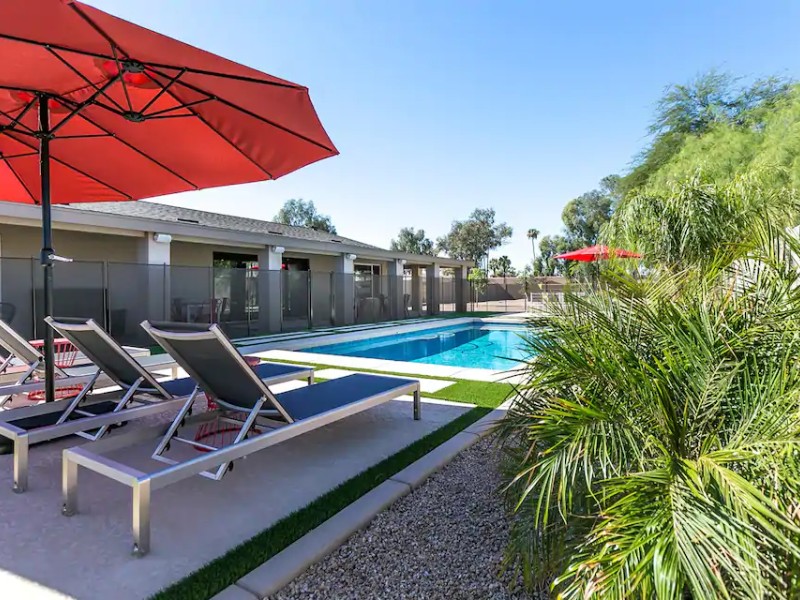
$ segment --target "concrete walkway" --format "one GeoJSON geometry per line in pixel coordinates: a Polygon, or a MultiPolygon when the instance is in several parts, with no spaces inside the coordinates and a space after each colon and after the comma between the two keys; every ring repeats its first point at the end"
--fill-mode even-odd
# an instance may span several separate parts
{"type": "MultiPolygon", "coordinates": [[[[0,589],[4,598],[112,598],[116,600],[141,599],[178,580],[346,480],[467,411],[471,406],[440,402],[424,402],[421,421],[412,421],[410,400],[401,398],[266,450],[237,463],[236,467],[221,483],[194,477],[154,493],[152,508],[153,536],[151,554],[141,560],[130,557],[130,489],[84,470],[80,474],[80,514],[69,519],[60,515],[60,451],[77,443],[71,438],[31,449],[31,491],[18,496],[11,491],[11,456],[0,456],[0,589]]],[[[148,468],[151,443],[127,450],[124,457],[138,468],[148,468]]]]}

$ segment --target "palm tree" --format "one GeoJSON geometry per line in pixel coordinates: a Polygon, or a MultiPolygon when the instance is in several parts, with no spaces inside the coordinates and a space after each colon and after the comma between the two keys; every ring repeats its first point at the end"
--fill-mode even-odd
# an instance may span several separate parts
{"type": "Polygon", "coordinates": [[[779,598],[798,597],[800,554],[800,460],[800,410],[800,274],[785,258],[800,255],[800,242],[779,225],[768,223],[739,237],[736,252],[704,269],[657,269],[642,281],[620,272],[606,279],[606,285],[584,297],[567,295],[563,304],[552,304],[547,319],[533,319],[529,346],[536,358],[524,366],[528,379],[499,430],[510,459],[507,490],[516,509],[507,559],[530,587],[553,591],[570,600],[585,598],[779,598]]]}
{"type": "Polygon", "coordinates": [[[540,230],[532,228],[527,231],[527,237],[531,240],[532,246],[533,261],[532,263],[535,275],[535,262],[536,258],[535,243],[540,234],[540,230]]]}

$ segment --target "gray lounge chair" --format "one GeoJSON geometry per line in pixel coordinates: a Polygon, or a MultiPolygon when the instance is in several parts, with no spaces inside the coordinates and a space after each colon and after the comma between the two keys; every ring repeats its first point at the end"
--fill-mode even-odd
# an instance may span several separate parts
{"type": "MultiPolygon", "coordinates": [[[[10,391],[20,389],[23,384],[44,373],[44,358],[40,351],[29,343],[25,338],[20,335],[4,321],[0,320],[0,346],[8,353],[0,365],[0,375],[12,375],[15,368],[20,368],[16,381],[9,386],[2,386],[10,391]]],[[[55,371],[60,384],[65,384],[65,379],[69,378],[69,373],[63,369],[56,367],[55,371]]],[[[0,394],[0,407],[4,406],[12,396],[15,392],[0,394]]],[[[69,384],[74,386],[76,382],[74,379],[69,384]]]]}
{"type": "MultiPolygon", "coordinates": [[[[4,406],[14,395],[44,390],[44,357],[40,351],[32,345],[5,322],[0,319],[0,345],[8,354],[0,364],[0,375],[11,375],[11,368],[21,368],[14,382],[0,385],[0,407],[4,406]]],[[[83,365],[75,367],[63,368],[55,367],[56,381],[56,389],[67,387],[75,387],[90,382],[97,368],[93,365],[83,365]]],[[[174,365],[174,361],[166,355],[139,356],[135,359],[149,370],[163,369],[174,365]]]]}
{"type": "MultiPolygon", "coordinates": [[[[73,435],[77,435],[93,441],[103,436],[112,426],[181,406],[187,397],[196,393],[197,383],[189,377],[159,382],[153,375],[131,356],[92,319],[62,319],[57,321],[48,316],[47,323],[85,354],[94,364],[94,373],[81,391],[74,398],[7,410],[0,413],[0,436],[12,441],[14,456],[14,490],[21,493],[27,488],[29,447],[33,444],[73,435]],[[122,390],[112,395],[91,395],[101,373],[122,390]]],[[[271,384],[297,379],[313,380],[313,367],[278,365],[266,363],[258,367],[260,375],[271,384]]]]}
{"type": "Polygon", "coordinates": [[[150,432],[134,431],[77,448],[65,449],[63,463],[63,515],[70,516],[77,512],[77,483],[79,465],[132,487],[133,503],[132,527],[134,556],[143,556],[150,549],[150,496],[152,491],[197,474],[218,481],[231,468],[234,461],[266,448],[406,394],[413,394],[414,419],[420,419],[420,388],[418,380],[363,374],[356,374],[277,394],[273,394],[237,351],[217,325],[212,325],[202,332],[171,332],[158,329],[145,321],[142,326],[197,382],[200,389],[219,406],[218,411],[189,416],[196,394],[188,399],[168,427],[151,427],[150,432]],[[229,416],[242,415],[237,421],[240,427],[233,442],[218,448],[199,444],[195,439],[179,437],[179,431],[223,415],[229,416]],[[145,472],[108,457],[106,453],[147,440],[156,441],[152,458],[167,465],[158,470],[145,472]],[[202,450],[181,463],[166,455],[176,443],[202,450]],[[262,433],[253,430],[258,418],[266,418],[270,427],[262,433]]]}

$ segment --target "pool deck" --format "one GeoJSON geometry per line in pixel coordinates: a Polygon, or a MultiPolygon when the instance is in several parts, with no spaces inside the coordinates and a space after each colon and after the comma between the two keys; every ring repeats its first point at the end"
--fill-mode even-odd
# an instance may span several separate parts
{"type": "MultiPolygon", "coordinates": [[[[11,489],[11,456],[0,456],[0,500],[4,513],[0,525],[0,589],[2,598],[49,599],[59,598],[139,600],[180,579],[352,477],[469,410],[472,405],[423,398],[422,421],[413,421],[411,397],[392,401],[251,455],[218,483],[195,476],[153,493],[153,544],[151,553],[140,560],[131,556],[131,504],[129,488],[85,470],[80,473],[80,513],[70,519],[61,515],[61,450],[77,444],[73,437],[35,447],[31,451],[31,489],[25,494],[14,494],[11,489]]],[[[142,443],[119,451],[125,462],[143,470],[158,465],[148,458],[154,444],[142,443]]],[[[155,424],[173,416],[164,413],[134,427],[155,424]]],[[[303,383],[293,382],[274,387],[277,392],[303,383]]]]}
{"type": "MultiPolygon", "coordinates": [[[[220,483],[195,477],[155,492],[152,505],[153,545],[151,554],[139,560],[130,556],[131,532],[130,489],[85,470],[80,475],[80,513],[70,519],[61,515],[61,451],[76,444],[77,439],[67,438],[33,447],[30,454],[31,486],[25,495],[11,492],[11,456],[0,456],[0,502],[4,508],[0,525],[0,586],[4,597],[40,599],[67,598],[88,598],[140,599],[185,576],[329,490],[468,411],[473,405],[423,398],[422,421],[411,419],[411,398],[397,399],[247,457],[220,483]]],[[[309,353],[301,349],[320,345],[320,339],[334,343],[354,339],[475,322],[509,323],[509,319],[483,319],[465,318],[348,328],[344,331],[311,332],[238,342],[243,352],[269,358],[305,362],[331,366],[317,371],[320,378],[333,379],[361,369],[408,374],[420,379],[422,389],[431,394],[452,383],[427,377],[488,381],[513,381],[508,372],[309,353]]],[[[141,443],[121,451],[124,461],[144,470],[155,467],[149,457],[153,445],[141,443]]],[[[143,427],[172,419],[170,410],[128,427],[143,427]]],[[[278,392],[303,383],[292,382],[273,387],[278,392]]]]}

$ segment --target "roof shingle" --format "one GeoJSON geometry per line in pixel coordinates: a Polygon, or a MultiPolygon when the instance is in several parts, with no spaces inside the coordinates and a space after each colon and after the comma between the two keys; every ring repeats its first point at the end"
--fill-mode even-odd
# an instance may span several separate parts
{"type": "Polygon", "coordinates": [[[375,249],[381,248],[338,235],[303,227],[299,227],[244,217],[228,215],[145,201],[119,202],[75,203],[69,206],[75,209],[148,219],[166,222],[176,222],[269,235],[282,235],[290,238],[321,242],[339,242],[353,246],[375,249]]]}

